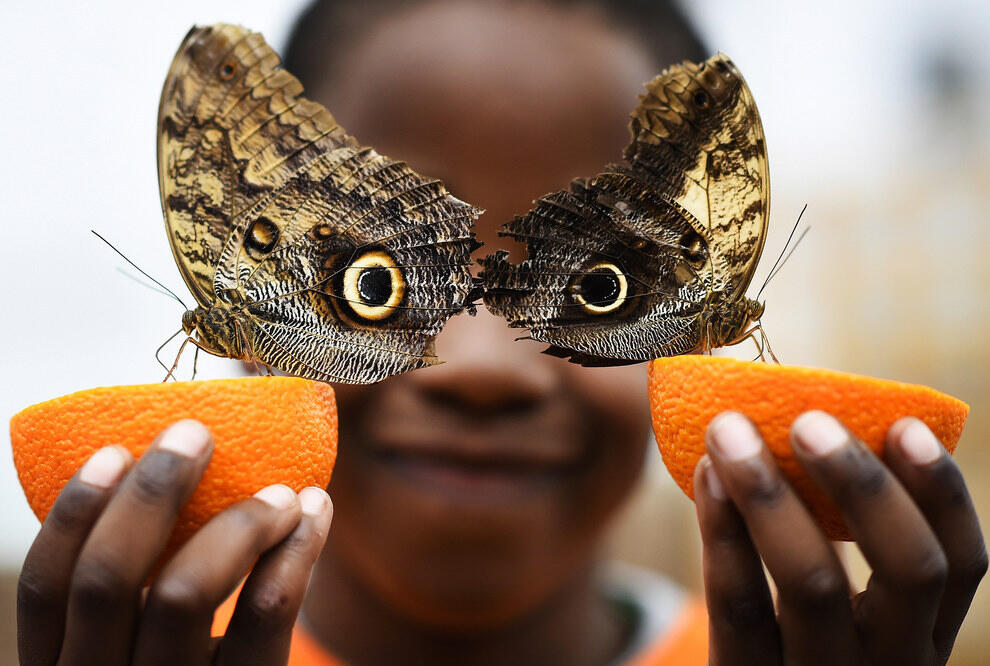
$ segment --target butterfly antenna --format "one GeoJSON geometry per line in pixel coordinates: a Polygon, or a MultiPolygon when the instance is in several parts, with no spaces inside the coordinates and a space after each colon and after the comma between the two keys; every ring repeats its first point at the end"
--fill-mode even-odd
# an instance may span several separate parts
{"type": "Polygon", "coordinates": [[[183,306],[186,310],[190,309],[186,305],[174,292],[157,280],[148,274],[134,263],[104,237],[94,230],[90,231],[107,245],[137,271],[163,289],[166,294],[171,296],[183,306]]]}
{"type": "Polygon", "coordinates": [[[790,246],[804,213],[808,207],[805,203],[796,221],[780,254],[775,262],[757,295],[755,300],[759,300],[762,293],[771,279],[777,274],[796,249],[805,236],[810,231],[810,227],[806,227],[802,232],[788,253],[790,246]]]}

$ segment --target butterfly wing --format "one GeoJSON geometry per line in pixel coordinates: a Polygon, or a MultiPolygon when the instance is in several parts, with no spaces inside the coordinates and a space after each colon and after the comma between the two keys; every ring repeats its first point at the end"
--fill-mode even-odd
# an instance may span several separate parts
{"type": "Polygon", "coordinates": [[[530,212],[506,225],[504,234],[526,243],[530,256],[519,265],[512,265],[503,252],[484,259],[485,305],[515,326],[528,328],[532,338],[552,344],[548,352],[587,365],[613,365],[684,353],[697,349],[705,337],[703,312],[710,295],[719,291],[732,299],[740,298],[752,278],[765,238],[769,194],[765,143],[759,117],[748,88],[731,61],[721,54],[699,65],[687,63],[670,68],[650,82],[631,118],[632,141],[624,153],[626,163],[607,166],[596,178],[574,180],[569,189],[541,197],[530,212]]]}
{"type": "Polygon", "coordinates": [[[163,90],[159,116],[158,168],[162,203],[170,243],[182,276],[202,307],[229,304],[245,316],[252,357],[293,374],[331,381],[367,382],[433,362],[432,339],[445,321],[470,303],[474,288],[468,265],[475,242],[469,228],[480,211],[449,195],[440,181],[425,178],[406,166],[361,146],[341,128],[326,108],[303,97],[300,82],[281,67],[279,58],[258,33],[223,24],[190,30],[174,59],[163,90]],[[359,302],[369,295],[374,317],[359,302]],[[350,298],[343,293],[345,276],[349,276],[350,298]]]}
{"type": "Polygon", "coordinates": [[[669,196],[683,208],[707,244],[708,259],[706,269],[715,276],[711,288],[726,291],[733,301],[742,296],[752,279],[762,253],[768,224],[770,187],[765,137],[760,117],[750,89],[732,61],[722,53],[700,64],[687,62],[670,68],[647,85],[647,91],[632,115],[631,128],[633,139],[623,156],[644,180],[669,196]]]}

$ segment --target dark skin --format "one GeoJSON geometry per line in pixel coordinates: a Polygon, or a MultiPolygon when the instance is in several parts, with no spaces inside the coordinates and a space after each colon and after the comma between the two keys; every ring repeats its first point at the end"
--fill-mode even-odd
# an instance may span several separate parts
{"type": "MultiPolygon", "coordinates": [[[[648,424],[643,367],[583,369],[539,353],[540,344],[512,341],[519,333],[484,311],[454,318],[437,341],[445,366],[410,373],[371,387],[340,387],[341,449],[331,489],[336,503],[336,525],[324,549],[332,509],[319,488],[288,495],[275,489],[230,508],[199,531],[157,575],[145,597],[141,587],[165,542],[175,512],[192,491],[210,458],[209,435],[186,422],[157,442],[137,463],[113,447],[69,481],[23,564],[18,607],[19,648],[23,664],[133,664],[284,663],[296,614],[333,653],[355,663],[606,663],[627,640],[626,629],[593,582],[601,531],[641,472],[648,424]],[[211,612],[258,558],[223,640],[209,639],[211,612]]],[[[712,664],[943,664],[988,560],[964,481],[954,463],[919,421],[904,418],[890,429],[883,461],[869,453],[829,416],[800,418],[793,431],[795,453],[814,479],[837,500],[874,573],[867,590],[853,597],[835,552],[795,497],[747,421],[721,416],[709,427],[707,456],[696,470],[697,510],[703,541],[712,664]],[[761,559],[779,587],[776,608],[770,596],[761,559]]],[[[659,69],[644,50],[591,15],[550,8],[454,2],[395,13],[349,49],[346,81],[312,82],[309,93],[332,108],[342,124],[363,141],[446,180],[456,195],[489,209],[478,225],[479,237],[497,247],[497,225],[528,208],[531,199],[615,159],[626,138],[626,115],[641,85],[659,69]]]]}

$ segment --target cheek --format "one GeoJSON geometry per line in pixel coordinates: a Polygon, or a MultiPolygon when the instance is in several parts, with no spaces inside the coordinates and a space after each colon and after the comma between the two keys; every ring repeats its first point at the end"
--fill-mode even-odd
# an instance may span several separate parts
{"type": "Polygon", "coordinates": [[[583,426],[590,438],[592,460],[580,482],[580,502],[574,503],[584,514],[580,520],[592,537],[630,492],[641,474],[649,439],[650,426],[645,365],[639,365],[604,368],[587,368],[568,363],[561,371],[567,375],[565,382],[582,408],[583,426]]]}
{"type": "Polygon", "coordinates": [[[650,418],[647,388],[646,364],[641,364],[613,367],[588,368],[569,363],[564,371],[567,375],[567,383],[581,401],[587,404],[604,419],[603,427],[618,438],[642,442],[646,441],[650,418]]]}

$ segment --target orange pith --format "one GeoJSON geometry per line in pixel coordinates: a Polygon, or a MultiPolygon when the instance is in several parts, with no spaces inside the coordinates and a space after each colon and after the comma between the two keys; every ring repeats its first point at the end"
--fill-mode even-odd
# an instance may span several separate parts
{"type": "Polygon", "coordinates": [[[792,454],[788,430],[798,415],[809,410],[824,410],[837,418],[878,455],[882,455],[886,434],[891,425],[901,417],[914,416],[925,422],[950,453],[955,449],[970,409],[966,403],[927,387],[820,369],[749,362],[709,356],[685,356],[653,360],[649,366],[649,390],[653,427],[665,465],[682,490],[693,499],[693,472],[698,461],[705,452],[704,435],[709,422],[719,413],[728,409],[744,413],[754,422],[785,475],[831,539],[851,539],[835,504],[812,482],[792,454]]]}
{"type": "Polygon", "coordinates": [[[311,485],[327,487],[336,458],[337,416],[333,389],[327,384],[290,377],[252,377],[233,379],[96,388],[67,395],[26,408],[11,419],[10,430],[14,462],[28,502],[40,520],[44,520],[65,483],[96,450],[110,444],[122,445],[138,458],[161,431],[182,418],[198,419],[212,431],[215,451],[199,485],[179,515],[163,560],[215,514],[269,484],[282,483],[298,490],[311,485]]]}

